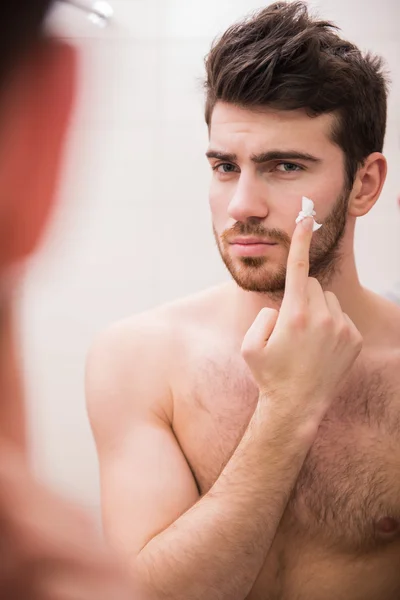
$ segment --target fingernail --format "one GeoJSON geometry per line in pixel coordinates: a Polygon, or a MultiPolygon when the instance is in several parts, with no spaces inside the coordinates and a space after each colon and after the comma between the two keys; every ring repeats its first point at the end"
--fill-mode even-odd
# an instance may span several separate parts
{"type": "Polygon", "coordinates": [[[313,219],[310,217],[308,217],[304,219],[303,218],[302,223],[303,227],[308,231],[311,231],[313,227],[313,219]]]}

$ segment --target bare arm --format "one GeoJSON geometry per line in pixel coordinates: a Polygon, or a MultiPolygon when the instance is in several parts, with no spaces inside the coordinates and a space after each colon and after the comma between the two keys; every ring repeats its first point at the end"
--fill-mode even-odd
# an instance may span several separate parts
{"type": "MultiPolygon", "coordinates": [[[[110,541],[131,559],[133,568],[152,593],[152,597],[179,600],[243,600],[250,592],[270,548],[289,496],[328,404],[331,390],[358,354],[358,339],[353,345],[351,335],[341,323],[341,334],[329,311],[322,290],[315,289],[314,304],[323,304],[323,313],[318,322],[309,324],[305,316],[308,270],[307,257],[295,261],[304,285],[294,277],[293,285],[300,287],[303,298],[292,322],[292,331],[274,334],[279,325],[276,311],[262,311],[246,337],[243,351],[262,392],[257,408],[239,445],[211,490],[200,499],[192,475],[171,429],[171,415],[166,407],[168,356],[161,341],[137,332],[132,347],[123,351],[125,357],[129,354],[129,366],[124,374],[118,366],[122,359],[121,351],[112,350],[109,341],[99,345],[92,355],[88,372],[88,405],[100,459],[105,525],[110,541]],[[316,341],[304,358],[305,339],[310,340],[312,332],[316,341]],[[329,381],[318,378],[326,363],[330,370],[329,381]],[[117,372],[109,369],[113,361],[117,372]],[[268,357],[262,354],[271,347],[268,357]],[[306,377],[302,386],[299,376],[306,377]],[[325,393],[320,382],[327,384],[325,393]],[[266,357],[269,369],[265,372],[266,357]],[[292,353],[288,352],[288,338],[292,353]]],[[[333,309],[340,315],[336,304],[333,309]]]]}
{"type": "Polygon", "coordinates": [[[88,374],[88,403],[100,459],[104,524],[108,540],[130,560],[137,576],[148,585],[156,598],[224,600],[243,600],[249,592],[261,568],[274,536],[291,490],[312,441],[311,432],[301,431],[298,423],[288,427],[286,418],[274,419],[267,402],[261,402],[241,442],[220,477],[208,493],[200,499],[194,479],[168,422],[150,408],[151,398],[144,396],[144,389],[152,397],[157,397],[159,384],[150,376],[155,366],[143,367],[143,344],[141,344],[140,371],[131,373],[136,382],[125,405],[129,413],[120,410],[122,400],[120,395],[113,407],[107,407],[107,387],[110,401],[115,395],[115,382],[104,385],[104,370],[98,357],[92,356],[93,375],[88,374]],[[100,368],[103,382],[102,390],[91,382],[100,368]],[[143,388],[138,398],[136,386],[143,388]]]}

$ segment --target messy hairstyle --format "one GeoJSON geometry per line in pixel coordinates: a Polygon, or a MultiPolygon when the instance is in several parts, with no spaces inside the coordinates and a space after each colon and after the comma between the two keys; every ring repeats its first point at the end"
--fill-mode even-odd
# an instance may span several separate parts
{"type": "Polygon", "coordinates": [[[334,24],[311,17],[304,1],[291,2],[277,2],[257,12],[246,19],[232,26],[214,42],[205,62],[206,70],[206,103],[205,114],[206,124],[210,127],[213,110],[219,100],[244,108],[258,110],[269,108],[280,110],[304,109],[310,117],[328,113],[335,116],[330,139],[343,150],[348,184],[351,188],[358,169],[372,152],[382,152],[386,130],[388,82],[382,59],[370,53],[363,53],[353,44],[340,37],[334,24]]]}

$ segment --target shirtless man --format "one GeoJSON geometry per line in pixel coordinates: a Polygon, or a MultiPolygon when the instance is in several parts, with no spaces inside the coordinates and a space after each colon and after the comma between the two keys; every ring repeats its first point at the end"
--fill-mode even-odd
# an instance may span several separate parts
{"type": "Polygon", "coordinates": [[[330,24],[313,21],[303,3],[271,5],[247,21],[229,29],[213,47],[207,61],[207,123],[209,127],[208,157],[213,171],[210,198],[216,242],[233,281],[114,325],[96,341],[89,356],[87,376],[88,409],[99,453],[104,523],[108,539],[137,571],[155,598],[182,600],[391,600],[400,598],[400,308],[360,286],[352,247],[356,218],[368,213],[380,195],[387,172],[382,150],[386,123],[386,88],[380,61],[340,39],[330,24]],[[303,195],[313,200],[320,229],[312,234],[310,217],[295,226],[303,195]]]}

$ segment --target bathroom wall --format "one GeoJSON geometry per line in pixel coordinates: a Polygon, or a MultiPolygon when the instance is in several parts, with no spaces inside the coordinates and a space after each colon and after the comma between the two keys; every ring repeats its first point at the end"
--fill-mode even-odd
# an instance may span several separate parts
{"type": "MultiPolygon", "coordinates": [[[[115,20],[109,29],[97,29],[81,12],[66,5],[56,6],[48,26],[80,47],[82,58],[80,76],[81,90],[71,128],[57,214],[24,287],[22,307],[25,366],[35,462],[38,472],[57,488],[78,499],[97,512],[99,501],[97,461],[84,406],[83,377],[85,356],[92,337],[109,322],[216,283],[228,278],[213,245],[207,201],[209,168],[204,156],[207,139],[203,118],[202,74],[204,57],[214,36],[246,13],[265,4],[258,0],[110,0],[115,9],[115,20]]],[[[381,199],[371,213],[359,222],[356,240],[357,261],[362,282],[376,291],[385,291],[400,277],[400,216],[395,199],[400,192],[399,157],[400,88],[398,27],[400,15],[398,0],[381,0],[380,4],[359,0],[323,0],[313,3],[322,16],[335,20],[351,40],[385,56],[393,73],[386,151],[389,162],[389,177],[381,199]]]]}

